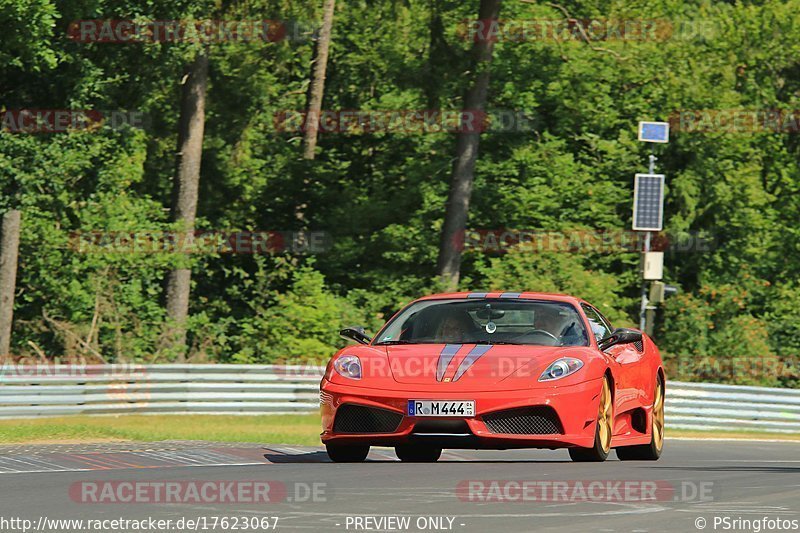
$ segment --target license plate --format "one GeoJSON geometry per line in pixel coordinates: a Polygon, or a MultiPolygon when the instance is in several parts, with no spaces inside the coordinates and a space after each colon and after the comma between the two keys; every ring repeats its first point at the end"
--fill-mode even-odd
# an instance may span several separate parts
{"type": "Polygon", "coordinates": [[[420,400],[408,400],[408,416],[423,417],[475,417],[475,401],[442,401],[420,400]]]}

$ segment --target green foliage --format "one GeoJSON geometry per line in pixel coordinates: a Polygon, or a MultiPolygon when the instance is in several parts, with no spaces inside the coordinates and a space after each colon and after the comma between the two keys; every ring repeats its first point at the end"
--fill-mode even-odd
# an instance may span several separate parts
{"type": "Polygon", "coordinates": [[[680,379],[748,384],[779,385],[792,375],[792,371],[775,353],[770,342],[769,327],[765,320],[752,315],[753,303],[752,294],[735,285],[728,284],[715,287],[703,286],[696,295],[689,294],[679,295],[667,302],[664,311],[661,348],[669,354],[668,363],[672,375],[680,379]]]}
{"type": "MultiPolygon", "coordinates": [[[[158,351],[158,337],[164,325],[163,281],[175,265],[191,265],[193,278],[189,340],[191,361],[262,362],[323,359],[344,343],[335,333],[343,326],[360,323],[373,332],[408,299],[438,290],[434,272],[455,143],[452,133],[322,133],[316,161],[300,158],[300,135],[276,130],[275,113],[304,109],[314,46],[309,31],[282,42],[232,42],[208,44],[211,68],[197,226],[217,230],[326,231],[332,247],[311,259],[296,255],[83,253],[71,246],[71,233],[92,231],[155,232],[175,229],[168,223],[182,64],[198,50],[198,43],[83,44],[64,38],[68,23],[80,19],[163,19],[294,20],[310,31],[319,21],[322,3],[263,0],[235,4],[203,1],[107,0],[51,3],[45,0],[0,0],[0,20],[7,31],[0,47],[0,91],[5,109],[125,109],[146,113],[148,127],[37,135],[0,132],[0,209],[21,208],[25,219],[12,349],[18,355],[115,360],[170,361],[175,355],[158,351]]],[[[626,231],[630,227],[633,173],[644,171],[650,148],[635,140],[636,121],[680,116],[681,110],[800,109],[800,0],[726,2],[659,0],[652,2],[562,2],[573,18],[668,20],[676,31],[653,41],[536,39],[497,42],[492,68],[488,108],[522,111],[531,126],[520,131],[489,131],[482,134],[468,228],[564,232],[626,231]]],[[[670,233],[701,232],[713,238],[709,249],[666,253],[667,279],[683,291],[664,306],[655,335],[676,378],[796,385],[796,359],[800,344],[797,288],[800,277],[800,143],[796,134],[692,132],[678,126],[669,145],[654,149],[667,180],[666,228],[670,233]],[[742,361],[763,353],[763,370],[742,361]],[[714,362],[736,360],[736,373],[714,362]],[[787,371],[768,370],[777,359],[787,371]]],[[[351,0],[338,2],[323,108],[334,110],[459,109],[471,75],[463,22],[476,17],[478,2],[351,0]]],[[[464,254],[461,289],[545,290],[571,293],[589,300],[620,326],[636,323],[640,283],[635,252],[580,249],[567,253],[513,249],[501,254],[472,249],[464,254]]],[[[560,20],[562,10],[542,3],[503,2],[502,19],[560,20]]]]}
{"type": "Polygon", "coordinates": [[[253,316],[237,323],[238,335],[248,342],[242,342],[243,349],[233,355],[234,362],[262,363],[291,360],[306,361],[321,361],[330,356],[332,347],[343,347],[347,342],[337,336],[343,323],[357,321],[359,317],[348,301],[331,293],[326,287],[324,277],[309,265],[298,267],[294,272],[287,292],[274,294],[270,305],[257,308],[253,316]]]}
{"type": "Polygon", "coordinates": [[[617,327],[629,326],[629,319],[619,310],[625,305],[620,300],[620,289],[617,279],[612,275],[599,271],[593,271],[585,267],[580,259],[566,253],[538,252],[527,248],[523,245],[519,245],[501,257],[489,259],[488,265],[477,267],[486,284],[485,290],[500,291],[527,290],[531,291],[570,294],[584,299],[592,303],[617,327]]]}

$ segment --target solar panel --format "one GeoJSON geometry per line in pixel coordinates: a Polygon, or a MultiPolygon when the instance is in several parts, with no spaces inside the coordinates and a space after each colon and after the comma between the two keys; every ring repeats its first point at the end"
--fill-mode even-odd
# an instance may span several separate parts
{"type": "Polygon", "coordinates": [[[663,227],[663,207],[665,176],[661,174],[636,174],[635,178],[634,193],[633,226],[633,230],[642,231],[660,231],[663,227]]]}
{"type": "Polygon", "coordinates": [[[639,133],[638,140],[644,142],[665,143],[669,142],[669,122],[639,122],[639,133]]]}

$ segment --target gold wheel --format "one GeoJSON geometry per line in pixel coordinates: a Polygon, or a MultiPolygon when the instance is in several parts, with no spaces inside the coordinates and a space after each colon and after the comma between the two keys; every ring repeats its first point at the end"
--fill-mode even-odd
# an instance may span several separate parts
{"type": "Polygon", "coordinates": [[[601,393],[598,417],[598,433],[600,444],[604,452],[608,453],[611,447],[611,443],[613,428],[613,402],[608,379],[604,378],[601,393]]]}
{"type": "Polygon", "coordinates": [[[664,413],[664,390],[663,382],[659,379],[656,387],[652,418],[653,418],[652,428],[653,442],[657,450],[659,451],[663,448],[665,420],[664,413]]]}

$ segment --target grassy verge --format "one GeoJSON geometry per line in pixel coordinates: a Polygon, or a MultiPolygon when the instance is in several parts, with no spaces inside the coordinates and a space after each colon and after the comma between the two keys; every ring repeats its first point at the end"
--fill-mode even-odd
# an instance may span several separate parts
{"type": "MultiPolygon", "coordinates": [[[[295,415],[243,416],[177,415],[162,415],[144,416],[138,415],[89,417],[85,416],[22,420],[0,420],[0,444],[123,441],[198,440],[229,442],[249,442],[298,445],[319,445],[320,422],[318,414],[300,414],[295,415]]],[[[751,432],[713,432],[668,430],[667,437],[762,439],[800,440],[800,435],[792,435],[751,432]]]]}
{"type": "Polygon", "coordinates": [[[0,420],[0,443],[56,443],[60,442],[193,440],[272,443],[276,444],[319,445],[320,419],[318,414],[300,414],[295,415],[241,416],[189,415],[128,415],[116,417],[106,416],[92,417],[86,416],[40,419],[16,420],[0,420]]]}
{"type": "Polygon", "coordinates": [[[700,431],[678,430],[670,430],[667,427],[667,440],[671,437],[688,438],[714,438],[737,439],[772,439],[777,440],[800,441],[800,434],[771,433],[767,432],[747,431],[700,431]]]}

